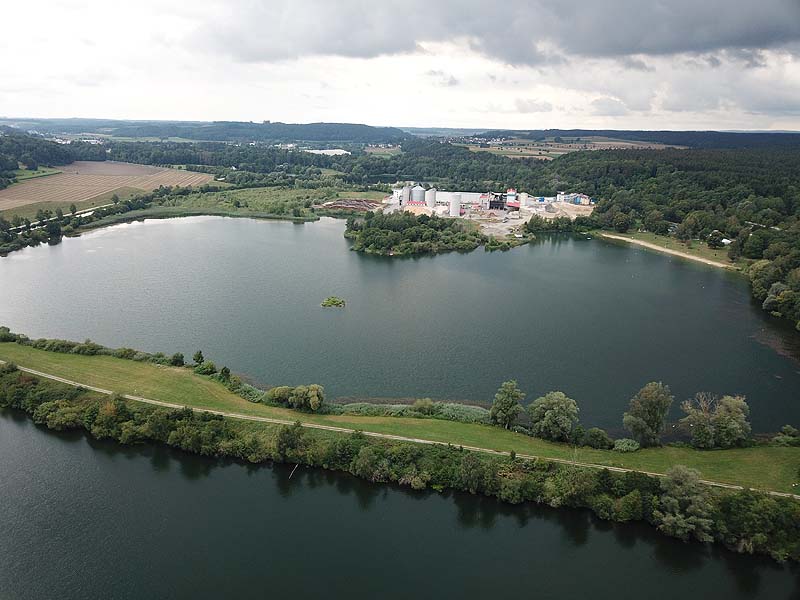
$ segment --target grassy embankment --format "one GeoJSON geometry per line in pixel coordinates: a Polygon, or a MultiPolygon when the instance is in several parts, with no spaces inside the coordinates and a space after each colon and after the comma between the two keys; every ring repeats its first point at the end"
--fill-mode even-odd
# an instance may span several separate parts
{"type": "Polygon", "coordinates": [[[18,169],[12,173],[17,182],[40,177],[61,173],[59,169],[51,167],[40,167],[36,170],[18,169]]]}
{"type": "MultiPolygon", "coordinates": [[[[688,448],[663,447],[626,454],[583,448],[575,449],[489,426],[430,419],[305,414],[286,409],[251,403],[234,394],[215,381],[196,375],[187,369],[165,367],[105,356],[86,356],[48,352],[12,343],[0,343],[0,359],[99,388],[197,408],[320,424],[498,450],[619,467],[661,473],[676,464],[683,464],[699,470],[705,479],[768,490],[793,493],[800,461],[800,448],[758,446],[751,448],[714,451],[699,451],[688,448]]],[[[252,427],[259,428],[262,424],[254,423],[252,427]]]]}
{"type": "Polygon", "coordinates": [[[169,197],[162,203],[143,210],[138,210],[111,216],[94,222],[81,229],[93,229],[117,223],[148,218],[167,218],[200,215],[217,215],[222,216],[288,220],[299,222],[316,220],[326,212],[310,208],[315,204],[339,198],[353,198],[382,199],[385,193],[373,191],[353,191],[331,188],[309,189],[305,188],[264,187],[220,191],[202,193],[198,192],[182,196],[169,197]]]}
{"type": "Polygon", "coordinates": [[[723,264],[732,269],[741,270],[746,264],[746,259],[740,259],[732,263],[728,257],[727,248],[715,249],[709,248],[707,244],[696,240],[689,243],[684,242],[669,236],[663,236],[648,232],[634,232],[622,233],[597,231],[598,236],[606,234],[623,237],[632,241],[644,242],[659,247],[650,249],[658,252],[658,249],[684,254],[694,258],[723,264]]]}

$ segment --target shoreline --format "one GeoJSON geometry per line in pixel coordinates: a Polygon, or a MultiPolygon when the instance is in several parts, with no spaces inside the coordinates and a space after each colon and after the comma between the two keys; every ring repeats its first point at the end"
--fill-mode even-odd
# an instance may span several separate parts
{"type": "Polygon", "coordinates": [[[602,238],[626,242],[656,251],[662,253],[690,260],[714,267],[736,272],[742,271],[734,265],[708,259],[697,256],[684,252],[667,248],[645,241],[614,234],[607,233],[602,231],[595,231],[594,234],[602,238]]]}
{"type": "Polygon", "coordinates": [[[626,454],[586,447],[576,448],[476,423],[442,419],[331,413],[297,412],[288,408],[253,400],[251,393],[235,393],[214,379],[195,374],[192,370],[116,357],[110,354],[85,356],[71,352],[35,348],[25,344],[9,342],[0,344],[0,355],[4,361],[16,363],[49,379],[86,389],[96,388],[101,393],[114,392],[131,400],[152,399],[166,407],[185,406],[200,410],[241,415],[245,417],[260,417],[295,422],[301,415],[304,422],[349,430],[357,430],[430,442],[468,446],[518,455],[527,455],[544,461],[592,464],[598,467],[619,467],[626,470],[662,474],[676,464],[686,465],[704,474],[706,480],[753,489],[796,494],[796,477],[785,469],[795,450],[761,445],[712,453],[683,447],[669,446],[626,454]],[[762,470],[767,463],[778,469],[767,474],[762,470]],[[165,384],[165,368],[175,375],[165,384]]]}
{"type": "MultiPolygon", "coordinates": [[[[658,511],[665,494],[660,475],[639,471],[597,467],[570,460],[556,461],[486,449],[329,426],[311,425],[298,420],[268,419],[190,407],[138,397],[114,395],[110,390],[83,385],[29,369],[1,370],[2,387],[20,385],[14,399],[4,393],[0,406],[27,414],[37,425],[56,430],[82,430],[90,437],[110,440],[121,444],[158,443],[205,457],[228,458],[250,463],[286,463],[347,473],[374,483],[406,485],[416,490],[457,491],[497,498],[501,502],[587,509],[597,517],[610,522],[639,521],[657,528],[668,536],[694,543],[721,545],[737,552],[763,554],[781,563],[798,561],[792,538],[775,532],[755,550],[741,546],[746,536],[726,536],[725,510],[709,524],[706,538],[662,530],[658,511]],[[60,386],[75,389],[61,400],[47,401],[60,386]],[[14,372],[25,376],[14,380],[14,372]]],[[[752,502],[754,492],[730,486],[708,488],[707,500],[722,508],[729,496],[752,502]]],[[[784,518],[791,518],[797,496],[756,493],[784,518]]],[[[707,481],[696,479],[697,483],[709,485],[707,481]]]]}
{"type": "MultiPolygon", "coordinates": [[[[194,407],[127,394],[118,394],[126,400],[176,410],[189,408],[196,413],[208,413],[232,419],[288,426],[298,424],[303,428],[327,431],[343,434],[352,434],[359,433],[368,437],[393,441],[424,445],[453,446],[451,442],[383,433],[345,427],[334,426],[299,420],[305,413],[298,412],[298,418],[294,420],[244,414],[235,412],[198,407],[194,407]]],[[[516,458],[530,462],[543,461],[597,470],[607,470],[619,473],[640,473],[659,478],[667,477],[665,473],[586,462],[561,458],[519,453],[513,453],[516,458]]],[[[87,390],[108,396],[114,396],[116,392],[71,380],[40,371],[17,365],[17,370],[79,389],[87,390]]],[[[513,451],[497,450],[478,446],[459,445],[463,450],[497,456],[510,457],[513,451]]],[[[701,479],[700,483],[708,486],[731,490],[755,490],[745,486],[709,480],[701,479]]],[[[756,491],[777,497],[782,497],[800,500],[800,495],[766,489],[761,489],[756,491]]],[[[0,359],[0,365],[9,364],[4,360],[0,359]]]]}

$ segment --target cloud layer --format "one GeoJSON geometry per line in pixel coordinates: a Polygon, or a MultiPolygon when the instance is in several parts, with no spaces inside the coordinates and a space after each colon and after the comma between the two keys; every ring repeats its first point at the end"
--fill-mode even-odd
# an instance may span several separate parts
{"type": "MultiPolygon", "coordinates": [[[[193,0],[140,0],[136,3],[110,3],[100,0],[49,0],[37,16],[36,28],[6,28],[0,39],[0,55],[25,58],[6,62],[0,88],[0,111],[8,116],[85,116],[129,118],[319,121],[349,121],[391,125],[521,128],[562,127],[768,129],[800,129],[800,0],[507,0],[493,4],[480,0],[336,0],[193,0]]],[[[30,17],[19,2],[4,10],[9,22],[23,22],[30,17]]]]}
{"type": "MultiPolygon", "coordinates": [[[[613,0],[574,0],[506,0],[494,3],[477,0],[388,0],[376,3],[359,0],[273,0],[269,2],[233,3],[222,20],[207,24],[198,33],[198,40],[213,40],[219,49],[246,61],[270,61],[320,55],[366,58],[414,51],[421,43],[463,40],[486,56],[514,65],[538,65],[575,57],[626,57],[634,55],[662,56],[683,53],[710,53],[725,50],[741,52],[747,61],[757,55],[753,51],[791,46],[800,42],[800,3],[796,0],[613,0]]],[[[627,63],[635,68],[644,63],[627,63]]]]}

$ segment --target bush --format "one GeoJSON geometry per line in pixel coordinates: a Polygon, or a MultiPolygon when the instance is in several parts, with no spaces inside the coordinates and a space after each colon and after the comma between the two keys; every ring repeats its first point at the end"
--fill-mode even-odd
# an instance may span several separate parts
{"type": "Polygon", "coordinates": [[[278,404],[305,411],[316,411],[320,409],[324,401],[324,388],[316,384],[306,385],[293,387],[287,386],[280,386],[272,388],[264,395],[264,399],[268,403],[278,404]]]}
{"type": "Polygon", "coordinates": [[[417,399],[413,404],[412,408],[418,412],[424,415],[432,415],[434,412],[434,402],[429,398],[417,399]]]}
{"type": "Polygon", "coordinates": [[[610,449],[614,447],[614,442],[607,433],[607,432],[602,429],[596,427],[592,427],[586,431],[583,440],[584,445],[597,449],[610,449]]]}
{"type": "Polygon", "coordinates": [[[194,368],[194,372],[201,375],[212,375],[216,373],[216,369],[215,364],[211,361],[205,361],[199,364],[194,368]]]}
{"type": "Polygon", "coordinates": [[[621,438],[614,441],[613,450],[621,453],[634,452],[640,449],[640,444],[635,440],[627,438],[621,438]]]}

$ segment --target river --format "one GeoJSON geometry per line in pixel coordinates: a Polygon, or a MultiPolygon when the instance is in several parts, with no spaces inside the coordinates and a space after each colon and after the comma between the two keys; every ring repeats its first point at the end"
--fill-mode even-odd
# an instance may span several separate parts
{"type": "Polygon", "coordinates": [[[670,385],[676,397],[672,418],[679,417],[678,403],[698,391],[746,394],[755,431],[775,431],[786,423],[800,424],[800,335],[788,325],[764,313],[752,301],[743,276],[619,243],[570,237],[551,238],[504,253],[477,252],[403,259],[367,256],[350,251],[340,219],[303,224],[209,217],[122,224],[49,246],[25,249],[0,260],[0,323],[32,336],[91,339],[107,345],[191,355],[199,348],[214,361],[265,385],[322,383],[329,397],[418,397],[489,402],[502,380],[515,378],[531,400],[548,391],[560,390],[579,401],[582,423],[620,433],[621,417],[632,394],[647,381],[660,380],[670,385]],[[321,309],[318,303],[331,294],[346,298],[346,309],[321,309]]]}

